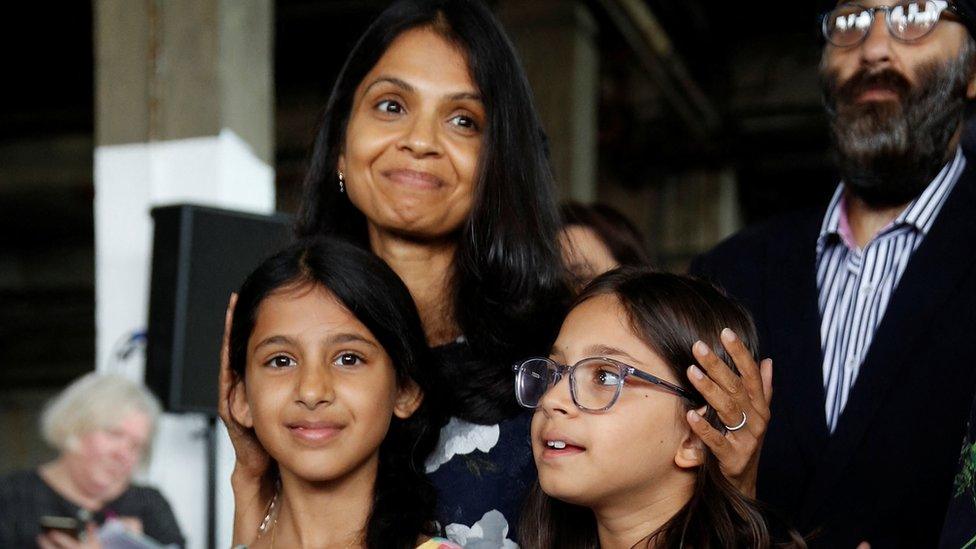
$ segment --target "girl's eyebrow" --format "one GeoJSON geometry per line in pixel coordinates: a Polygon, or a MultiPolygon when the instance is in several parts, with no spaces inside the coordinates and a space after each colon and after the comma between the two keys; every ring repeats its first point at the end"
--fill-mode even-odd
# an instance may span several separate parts
{"type": "MultiPolygon", "coordinates": [[[[372,340],[359,334],[347,332],[335,334],[327,338],[326,343],[333,345],[357,342],[379,349],[379,346],[372,340]]],[[[298,343],[293,339],[285,335],[273,335],[264,339],[254,346],[255,352],[262,347],[272,345],[297,345],[298,343]]]]}
{"type": "Polygon", "coordinates": [[[563,355],[562,350],[557,346],[559,345],[554,344],[551,348],[549,352],[549,356],[552,357],[562,357],[563,355]]]}
{"type": "Polygon", "coordinates": [[[379,345],[372,340],[359,334],[348,332],[336,334],[328,338],[328,342],[331,344],[340,344],[356,342],[364,344],[377,349],[380,349],[379,345]]]}
{"type": "Polygon", "coordinates": [[[266,338],[261,341],[255,345],[254,349],[255,351],[265,346],[281,344],[286,345],[291,345],[295,344],[294,340],[284,335],[274,335],[266,338]]]}
{"type": "Polygon", "coordinates": [[[624,358],[627,362],[635,362],[643,365],[643,362],[634,357],[625,351],[614,347],[602,344],[597,344],[586,347],[585,354],[593,356],[607,356],[624,358]]]}

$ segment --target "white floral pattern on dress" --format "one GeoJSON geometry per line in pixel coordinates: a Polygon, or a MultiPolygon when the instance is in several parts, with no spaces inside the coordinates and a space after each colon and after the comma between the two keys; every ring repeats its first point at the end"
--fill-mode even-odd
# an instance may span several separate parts
{"type": "Polygon", "coordinates": [[[495,509],[488,512],[470,528],[461,524],[450,524],[445,529],[448,538],[466,549],[518,549],[518,545],[514,541],[507,539],[509,525],[503,514],[495,509]]]}
{"type": "Polygon", "coordinates": [[[469,454],[477,450],[487,453],[499,442],[500,429],[498,425],[479,425],[455,418],[451,418],[447,425],[442,428],[437,446],[426,461],[426,472],[430,474],[449,461],[456,455],[469,454]]]}

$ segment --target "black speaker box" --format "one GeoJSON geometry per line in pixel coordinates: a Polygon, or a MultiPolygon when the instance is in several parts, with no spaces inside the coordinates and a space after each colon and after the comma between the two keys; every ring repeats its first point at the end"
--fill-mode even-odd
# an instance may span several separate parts
{"type": "Polygon", "coordinates": [[[291,242],[291,218],[281,214],[267,216],[192,205],[173,205],[153,209],[154,228],[146,370],[146,382],[170,412],[200,412],[216,416],[220,350],[226,306],[231,292],[236,291],[247,275],[263,260],[291,242]]]}

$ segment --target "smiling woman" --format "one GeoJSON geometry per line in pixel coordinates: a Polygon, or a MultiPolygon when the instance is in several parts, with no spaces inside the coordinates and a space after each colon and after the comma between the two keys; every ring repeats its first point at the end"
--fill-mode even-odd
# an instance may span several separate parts
{"type": "Polygon", "coordinates": [[[350,54],[336,82],[317,135],[306,182],[298,234],[338,234],[380,255],[406,283],[418,306],[429,342],[436,347],[464,337],[477,363],[466,376],[458,376],[454,395],[455,415],[476,423],[494,423],[517,414],[507,366],[519,356],[543,350],[552,337],[569,295],[566,276],[557,247],[558,215],[543,134],[527,81],[510,42],[489,10],[477,0],[408,0],[395,2],[371,25],[350,54]]]}
{"type": "Polygon", "coordinates": [[[368,220],[370,243],[379,244],[389,238],[432,240],[453,240],[455,232],[471,211],[485,112],[476,88],[470,78],[463,52],[432,30],[416,29],[401,34],[357,89],[347,132],[347,142],[338,160],[338,170],[344,174],[349,199],[368,220]],[[429,71],[431,66],[438,66],[438,71],[429,71]]]}

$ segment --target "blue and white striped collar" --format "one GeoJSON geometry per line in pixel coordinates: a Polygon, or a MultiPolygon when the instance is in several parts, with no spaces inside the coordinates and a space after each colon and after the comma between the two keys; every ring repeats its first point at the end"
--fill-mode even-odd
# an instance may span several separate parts
{"type": "MultiPolygon", "coordinates": [[[[938,214],[962,173],[967,162],[961,148],[957,146],[955,155],[915,200],[911,201],[889,226],[889,228],[910,225],[923,234],[928,234],[938,214]]],[[[818,257],[827,245],[828,238],[833,237],[841,238],[840,223],[845,191],[844,184],[840,182],[827,209],[818,239],[817,250],[818,257]]]]}

